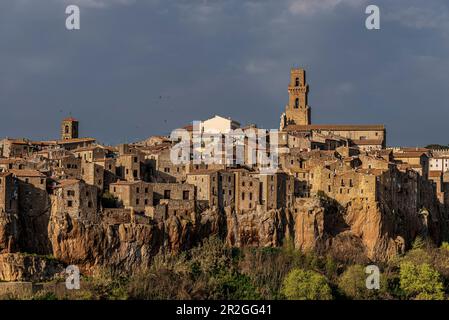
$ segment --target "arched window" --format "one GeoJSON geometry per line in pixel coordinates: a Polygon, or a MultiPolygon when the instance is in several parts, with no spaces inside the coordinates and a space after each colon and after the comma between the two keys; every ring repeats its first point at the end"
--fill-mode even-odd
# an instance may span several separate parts
{"type": "Polygon", "coordinates": [[[68,134],[69,132],[69,127],[67,124],[65,127],[65,134],[68,134]]]}
{"type": "Polygon", "coordinates": [[[298,76],[295,80],[295,85],[297,88],[300,84],[298,76]]]}
{"type": "Polygon", "coordinates": [[[294,108],[298,108],[299,106],[299,98],[296,98],[295,101],[294,108]]]}

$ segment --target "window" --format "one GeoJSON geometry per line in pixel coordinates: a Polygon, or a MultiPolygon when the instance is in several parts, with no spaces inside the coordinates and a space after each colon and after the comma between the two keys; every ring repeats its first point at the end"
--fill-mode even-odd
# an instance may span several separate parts
{"type": "Polygon", "coordinates": [[[137,178],[138,175],[137,170],[133,170],[133,177],[136,178],[137,178]]]}
{"type": "Polygon", "coordinates": [[[171,193],[171,191],[169,190],[164,190],[164,199],[170,199],[171,193]]]}
{"type": "Polygon", "coordinates": [[[88,203],[88,207],[91,208],[92,208],[92,203],[90,200],[88,203]]]}
{"type": "Polygon", "coordinates": [[[250,191],[249,196],[249,200],[252,200],[252,193],[250,191]]]}
{"type": "Polygon", "coordinates": [[[183,192],[183,200],[188,200],[189,198],[189,192],[190,191],[186,190],[184,191],[183,192]]]}
{"type": "Polygon", "coordinates": [[[146,204],[144,205],[148,205],[148,199],[145,199],[144,203],[146,204]]]}
{"type": "Polygon", "coordinates": [[[245,194],[246,193],[242,192],[242,200],[245,200],[245,194]]]}
{"type": "Polygon", "coordinates": [[[136,205],[139,205],[139,201],[140,203],[139,199],[136,199],[136,205]]]}
{"type": "Polygon", "coordinates": [[[41,179],[40,182],[41,185],[44,184],[44,179],[41,179]]]}
{"type": "Polygon", "coordinates": [[[75,196],[75,191],[73,190],[67,190],[67,196],[75,196]]]}
{"type": "Polygon", "coordinates": [[[252,181],[251,183],[250,181],[249,186],[252,187],[253,185],[252,181]]]}
{"type": "Polygon", "coordinates": [[[245,182],[243,180],[242,185],[243,188],[245,186],[245,182]]]}
{"type": "Polygon", "coordinates": [[[138,186],[136,189],[136,193],[140,193],[140,188],[138,186]]]}
{"type": "Polygon", "coordinates": [[[65,134],[68,134],[69,132],[69,127],[67,124],[65,127],[65,134]]]}
{"type": "Polygon", "coordinates": [[[69,200],[67,203],[68,208],[69,207],[73,207],[73,201],[69,200]]]}
{"type": "Polygon", "coordinates": [[[295,109],[299,108],[299,98],[296,98],[295,101],[294,107],[295,109]]]}
{"type": "Polygon", "coordinates": [[[295,80],[295,85],[297,88],[300,84],[300,82],[298,76],[295,80]]]}
{"type": "Polygon", "coordinates": [[[148,187],[145,188],[145,193],[148,193],[148,187]]]}
{"type": "Polygon", "coordinates": [[[134,157],[134,163],[137,163],[138,159],[137,157],[134,157]]]}

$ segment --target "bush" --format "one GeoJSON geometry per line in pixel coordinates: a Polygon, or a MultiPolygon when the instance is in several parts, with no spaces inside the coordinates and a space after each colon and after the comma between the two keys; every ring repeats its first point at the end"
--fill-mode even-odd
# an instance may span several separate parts
{"type": "Polygon", "coordinates": [[[358,300],[378,299],[382,297],[388,297],[388,282],[386,277],[382,274],[380,278],[380,289],[368,289],[366,286],[366,280],[369,275],[365,271],[365,267],[360,265],[353,265],[348,267],[344,273],[340,277],[338,282],[338,286],[341,291],[346,297],[351,299],[358,300]]]}
{"type": "Polygon", "coordinates": [[[114,195],[107,191],[105,192],[104,192],[101,198],[101,203],[103,208],[116,208],[118,207],[117,203],[117,199],[114,195]]]}
{"type": "Polygon", "coordinates": [[[282,293],[290,300],[332,300],[332,295],[331,290],[327,282],[325,277],[313,271],[306,271],[300,268],[296,268],[291,270],[284,280],[282,288],[282,293]]]}
{"type": "Polygon", "coordinates": [[[443,242],[441,245],[440,249],[441,247],[441,249],[449,251],[449,243],[447,242],[443,242]]]}
{"type": "Polygon", "coordinates": [[[427,263],[416,265],[410,262],[403,262],[400,267],[400,287],[407,298],[422,300],[440,300],[444,299],[444,295],[443,284],[439,273],[427,263]]]}

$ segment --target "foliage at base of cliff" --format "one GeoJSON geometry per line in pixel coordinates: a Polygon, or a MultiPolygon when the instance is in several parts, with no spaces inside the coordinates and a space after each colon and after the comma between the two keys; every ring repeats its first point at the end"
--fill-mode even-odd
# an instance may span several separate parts
{"type": "MultiPolygon", "coordinates": [[[[449,299],[449,245],[445,242],[439,248],[420,242],[404,255],[378,266],[381,272],[379,289],[367,289],[365,282],[368,275],[365,271],[366,266],[358,261],[351,262],[340,260],[331,254],[321,255],[311,252],[307,253],[301,252],[288,243],[280,248],[250,248],[238,249],[226,247],[218,237],[211,237],[203,242],[200,246],[179,254],[158,254],[154,259],[150,269],[141,271],[129,277],[125,277],[105,271],[83,280],[85,284],[84,290],[79,291],[71,299],[232,299],[240,300],[251,299],[292,299],[297,300],[316,299],[320,300],[337,299],[415,299],[436,300],[449,299]]],[[[46,292],[27,299],[56,299],[54,295],[46,292]]]]}

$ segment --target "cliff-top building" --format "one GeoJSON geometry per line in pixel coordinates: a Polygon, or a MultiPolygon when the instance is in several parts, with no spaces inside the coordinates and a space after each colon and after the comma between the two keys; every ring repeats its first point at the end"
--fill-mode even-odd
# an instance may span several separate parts
{"type": "Polygon", "coordinates": [[[306,83],[305,70],[300,68],[292,68],[290,74],[290,82],[288,88],[289,100],[284,112],[281,116],[281,120],[280,129],[291,134],[322,134],[332,136],[337,136],[349,140],[350,145],[357,147],[363,150],[377,150],[385,148],[386,138],[386,133],[384,125],[347,125],[311,124],[311,109],[308,105],[308,84],[306,83]]]}

